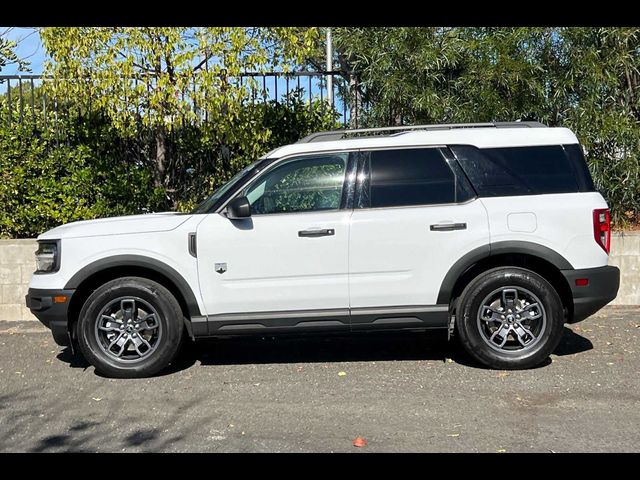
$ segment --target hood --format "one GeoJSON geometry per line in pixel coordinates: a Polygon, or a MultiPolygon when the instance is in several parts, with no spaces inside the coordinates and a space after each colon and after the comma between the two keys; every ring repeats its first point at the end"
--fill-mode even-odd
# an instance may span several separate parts
{"type": "Polygon", "coordinates": [[[189,219],[193,215],[173,212],[156,213],[115,217],[73,222],[59,226],[40,235],[37,239],[57,239],[115,235],[169,231],[176,228],[189,219]]]}

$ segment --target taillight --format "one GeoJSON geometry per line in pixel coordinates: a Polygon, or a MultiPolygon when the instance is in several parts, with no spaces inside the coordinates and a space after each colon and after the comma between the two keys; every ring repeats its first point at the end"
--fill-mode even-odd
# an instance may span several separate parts
{"type": "Polygon", "coordinates": [[[611,239],[611,222],[609,209],[595,209],[593,212],[593,217],[594,237],[597,243],[604,249],[608,255],[610,251],[611,239]]]}

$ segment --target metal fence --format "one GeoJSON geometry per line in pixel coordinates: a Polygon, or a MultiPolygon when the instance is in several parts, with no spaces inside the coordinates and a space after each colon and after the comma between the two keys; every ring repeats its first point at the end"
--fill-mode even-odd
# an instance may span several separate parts
{"type": "MultiPolygon", "coordinates": [[[[329,107],[335,111],[339,123],[345,128],[357,128],[360,108],[357,81],[348,72],[334,71],[329,72],[309,71],[297,72],[245,72],[226,80],[247,89],[246,101],[252,104],[272,102],[276,104],[282,103],[294,93],[307,103],[311,113],[314,108],[329,107]],[[328,91],[327,83],[332,84],[332,92],[328,91]],[[333,82],[327,82],[328,77],[332,77],[333,82]]],[[[60,106],[69,99],[50,98],[44,89],[39,89],[45,82],[54,81],[50,78],[40,75],[0,75],[0,107],[9,122],[42,121],[45,125],[54,124],[56,129],[60,115],[67,114],[60,106]]],[[[190,104],[201,120],[208,121],[208,112],[199,108],[194,100],[190,104]]],[[[183,99],[188,99],[191,91],[195,91],[195,78],[192,84],[181,92],[183,99]]],[[[138,79],[131,79],[133,83],[138,79]]]]}

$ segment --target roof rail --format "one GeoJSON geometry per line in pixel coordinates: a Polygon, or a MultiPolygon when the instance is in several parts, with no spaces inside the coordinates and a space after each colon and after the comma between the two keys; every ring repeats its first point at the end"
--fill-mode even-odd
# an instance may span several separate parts
{"type": "Polygon", "coordinates": [[[396,132],[395,135],[417,130],[428,130],[426,131],[457,129],[460,128],[520,128],[524,127],[533,128],[546,128],[547,125],[534,121],[515,121],[513,122],[466,123],[450,124],[441,124],[385,127],[354,129],[348,129],[313,133],[299,140],[297,143],[309,143],[322,141],[339,140],[344,140],[348,135],[369,134],[373,135],[383,132],[396,132]]]}

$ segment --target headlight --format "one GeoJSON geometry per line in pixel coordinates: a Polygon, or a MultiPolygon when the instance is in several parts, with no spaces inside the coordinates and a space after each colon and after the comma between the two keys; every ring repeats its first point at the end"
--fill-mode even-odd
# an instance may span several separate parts
{"type": "Polygon", "coordinates": [[[38,249],[35,253],[36,259],[36,273],[51,273],[57,271],[59,268],[60,252],[60,243],[59,239],[54,241],[40,241],[38,249]]]}

